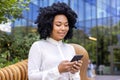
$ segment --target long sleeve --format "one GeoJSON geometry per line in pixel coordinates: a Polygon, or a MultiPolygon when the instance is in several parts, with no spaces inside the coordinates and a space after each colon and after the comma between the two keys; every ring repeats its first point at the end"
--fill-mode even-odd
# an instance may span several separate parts
{"type": "Polygon", "coordinates": [[[50,79],[55,80],[59,78],[59,73],[57,68],[54,68],[49,70],[43,71],[39,71],[35,70],[30,73],[29,74],[29,80],[52,80],[50,79]]]}
{"type": "Polygon", "coordinates": [[[28,74],[29,80],[52,80],[50,79],[54,80],[58,79],[60,75],[58,69],[58,67],[57,66],[51,69],[42,71],[42,66],[41,68],[42,60],[42,54],[40,53],[42,53],[39,48],[37,43],[34,43],[31,48],[29,53],[28,62],[28,74]]]}
{"type": "Polygon", "coordinates": [[[80,72],[78,72],[74,74],[70,74],[72,80],[81,80],[80,77],[80,72]]]}

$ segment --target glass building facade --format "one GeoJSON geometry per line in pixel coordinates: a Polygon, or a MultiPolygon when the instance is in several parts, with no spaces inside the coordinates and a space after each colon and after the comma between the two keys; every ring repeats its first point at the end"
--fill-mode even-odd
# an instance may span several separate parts
{"type": "MultiPolygon", "coordinates": [[[[85,34],[86,34],[90,36],[93,36],[90,31],[90,29],[94,27],[105,26],[111,30],[105,31],[103,29],[103,35],[106,35],[106,32],[110,32],[108,33],[111,34],[112,30],[114,30],[114,32],[120,32],[120,0],[31,0],[30,4],[29,5],[30,10],[28,11],[23,11],[23,18],[19,20],[16,20],[13,26],[15,27],[16,26],[27,26],[36,27],[36,25],[34,23],[38,14],[39,7],[43,7],[48,6],[55,2],[64,2],[68,4],[78,15],[77,24],[76,22],[77,28],[78,29],[82,30],[85,34]],[[113,28],[113,26],[116,26],[116,28],[113,28]]],[[[119,65],[120,65],[120,64],[120,60],[119,62],[115,62],[114,59],[111,64],[111,72],[114,72],[116,69],[120,71],[120,67],[120,66],[119,67],[119,68],[115,67],[115,65],[119,65]]],[[[113,45],[112,43],[114,39],[113,39],[111,35],[109,35],[108,35],[110,39],[109,44],[109,45],[113,45]]],[[[99,32],[97,31],[98,27],[96,30],[97,39],[99,36],[99,32]]],[[[99,51],[100,50],[96,50],[96,52],[96,57],[100,55],[98,54],[97,54],[99,51]]],[[[99,63],[99,60],[97,60],[96,63],[96,65],[98,61],[99,63]]],[[[98,58],[101,60],[102,58],[103,57],[98,58]]],[[[119,35],[120,33],[118,34],[116,33],[117,34],[115,35],[119,35]]],[[[103,40],[101,41],[104,41],[104,37],[103,40]]],[[[102,55],[104,55],[103,53],[102,55]]]]}
{"type": "Polygon", "coordinates": [[[120,1],[118,0],[31,0],[31,2],[29,6],[30,10],[28,11],[23,11],[23,16],[24,18],[20,20],[15,22],[16,27],[17,26],[22,25],[30,25],[34,27],[34,22],[37,16],[37,12],[39,8],[39,7],[43,7],[48,6],[55,2],[64,2],[68,4],[78,15],[78,22],[77,20],[78,29],[83,29],[86,33],[90,33],[88,32],[89,28],[99,25],[111,26],[112,25],[117,24],[120,19],[120,1]],[[110,21],[112,18],[112,23],[110,23],[110,21]],[[84,28],[85,27],[87,28],[84,28]],[[84,30],[85,29],[87,30],[84,30]]]}

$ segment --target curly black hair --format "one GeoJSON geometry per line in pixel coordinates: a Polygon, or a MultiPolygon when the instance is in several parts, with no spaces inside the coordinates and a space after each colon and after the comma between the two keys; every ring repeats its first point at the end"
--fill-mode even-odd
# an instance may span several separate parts
{"type": "Polygon", "coordinates": [[[55,16],[61,14],[65,15],[67,17],[69,26],[69,30],[67,34],[64,39],[64,40],[71,39],[73,35],[73,28],[75,28],[75,26],[77,15],[66,3],[62,2],[56,2],[58,3],[54,3],[50,6],[49,6],[42,8],[39,9],[39,14],[35,23],[36,23],[38,28],[38,32],[40,35],[40,39],[47,39],[45,38],[50,37],[51,32],[52,34],[53,26],[53,21],[55,16]]]}

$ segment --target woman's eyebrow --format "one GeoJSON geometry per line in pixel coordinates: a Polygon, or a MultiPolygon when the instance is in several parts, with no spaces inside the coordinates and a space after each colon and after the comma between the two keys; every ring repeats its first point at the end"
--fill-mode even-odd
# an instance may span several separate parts
{"type": "Polygon", "coordinates": [[[68,23],[68,20],[67,22],[55,21],[57,23],[68,23]]]}

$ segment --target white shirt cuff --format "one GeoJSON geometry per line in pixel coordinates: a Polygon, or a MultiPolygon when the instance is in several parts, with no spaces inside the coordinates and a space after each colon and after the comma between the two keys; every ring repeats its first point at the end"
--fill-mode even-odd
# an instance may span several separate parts
{"type": "Polygon", "coordinates": [[[80,72],[77,72],[74,74],[71,73],[70,75],[73,80],[80,80],[80,72]]]}
{"type": "Polygon", "coordinates": [[[50,74],[48,75],[52,78],[57,79],[60,77],[60,73],[58,69],[58,67],[56,67],[49,71],[50,74]]]}

